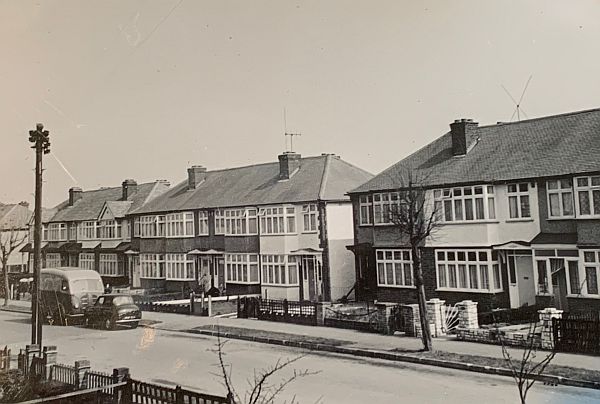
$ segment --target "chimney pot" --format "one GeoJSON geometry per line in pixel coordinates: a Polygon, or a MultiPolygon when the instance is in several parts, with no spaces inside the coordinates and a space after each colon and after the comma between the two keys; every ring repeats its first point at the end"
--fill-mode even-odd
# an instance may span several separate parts
{"type": "Polygon", "coordinates": [[[69,189],[69,206],[73,206],[76,201],[82,198],[83,194],[83,192],[81,188],[77,187],[73,187],[69,189]]]}
{"type": "Polygon", "coordinates": [[[280,169],[279,176],[279,180],[286,180],[292,177],[294,174],[300,167],[301,155],[297,153],[293,152],[285,152],[278,156],[280,169]]]}
{"type": "Polygon", "coordinates": [[[475,130],[479,124],[471,119],[464,119],[456,120],[450,124],[452,143],[452,152],[454,156],[466,155],[469,148],[476,141],[475,130]]]}
{"type": "Polygon", "coordinates": [[[199,165],[194,165],[188,169],[188,189],[194,189],[201,183],[206,179],[206,174],[207,170],[206,167],[199,165]]]}

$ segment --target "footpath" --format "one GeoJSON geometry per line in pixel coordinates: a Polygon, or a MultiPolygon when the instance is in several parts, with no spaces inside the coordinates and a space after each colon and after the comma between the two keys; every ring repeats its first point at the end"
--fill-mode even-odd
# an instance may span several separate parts
{"type": "MultiPolygon", "coordinates": [[[[458,341],[452,336],[433,339],[435,354],[421,352],[422,345],[420,339],[398,335],[383,335],[353,330],[244,319],[191,316],[179,314],[152,312],[144,312],[141,326],[166,331],[206,335],[228,339],[236,339],[304,349],[332,354],[339,354],[403,362],[408,362],[506,376],[513,376],[504,363],[501,346],[471,342],[458,341]]],[[[557,353],[551,365],[540,379],[546,383],[600,389],[600,358],[595,356],[565,353],[557,353]]],[[[8,308],[0,307],[0,310],[30,312],[29,302],[14,301],[8,308]]],[[[513,358],[520,358],[523,351],[517,348],[509,348],[509,352],[513,358]]],[[[538,361],[546,356],[545,350],[537,353],[538,361]]]]}

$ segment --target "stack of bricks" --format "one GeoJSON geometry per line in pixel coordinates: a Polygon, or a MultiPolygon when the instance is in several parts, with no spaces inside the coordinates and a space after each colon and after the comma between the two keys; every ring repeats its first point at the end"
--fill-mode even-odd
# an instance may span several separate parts
{"type": "Polygon", "coordinates": [[[547,349],[552,350],[554,347],[554,341],[552,319],[556,318],[558,319],[562,318],[563,311],[555,308],[547,308],[538,311],[539,319],[542,324],[541,339],[541,345],[543,349],[547,349]]]}
{"type": "Polygon", "coordinates": [[[392,303],[376,303],[377,311],[377,323],[378,331],[384,334],[391,334],[392,332],[390,325],[390,320],[392,313],[392,309],[398,304],[392,303]]]}
{"type": "Polygon", "coordinates": [[[443,322],[444,320],[442,310],[444,310],[444,305],[445,301],[435,298],[426,302],[427,308],[427,315],[429,322],[432,337],[439,337],[445,335],[444,329],[445,329],[443,322]]]}
{"type": "Polygon", "coordinates": [[[458,328],[465,329],[475,329],[479,328],[478,322],[477,303],[470,300],[467,300],[457,303],[457,307],[459,311],[459,321],[458,328]]]}
{"type": "Polygon", "coordinates": [[[402,307],[404,319],[405,329],[406,335],[415,337],[420,336],[420,329],[421,331],[420,322],[419,309],[417,304],[407,304],[402,307]]]}

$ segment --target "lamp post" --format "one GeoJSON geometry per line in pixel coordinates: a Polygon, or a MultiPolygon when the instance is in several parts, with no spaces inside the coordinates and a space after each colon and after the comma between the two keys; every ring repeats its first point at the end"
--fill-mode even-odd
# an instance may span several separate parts
{"type": "Polygon", "coordinates": [[[40,310],[40,283],[41,249],[42,217],[41,215],[42,203],[42,160],[43,154],[48,154],[50,150],[49,132],[43,130],[43,124],[38,123],[35,130],[29,131],[29,141],[34,144],[31,148],[35,149],[36,155],[35,180],[35,197],[34,220],[34,277],[32,299],[32,319],[31,344],[38,344],[41,349],[42,343],[42,322],[40,310]]]}

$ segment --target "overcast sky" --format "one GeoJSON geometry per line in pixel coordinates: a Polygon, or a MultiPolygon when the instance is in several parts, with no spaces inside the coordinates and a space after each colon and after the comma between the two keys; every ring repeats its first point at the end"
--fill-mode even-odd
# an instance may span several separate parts
{"type": "Polygon", "coordinates": [[[188,165],[200,164],[212,169],[272,161],[285,149],[283,109],[287,110],[287,131],[303,133],[294,142],[294,149],[305,156],[331,152],[375,174],[448,131],[448,124],[456,118],[472,118],[484,125],[510,119],[515,106],[501,84],[518,100],[529,77],[533,76],[522,103],[523,113],[532,117],[600,107],[600,1],[366,1],[222,1],[177,0],[53,1],[0,0],[0,202],[33,201],[34,154],[28,144],[28,131],[41,121],[51,133],[52,154],[45,157],[44,206],[53,206],[67,197],[68,187],[79,186],[85,190],[118,185],[127,177],[142,182],[163,178],[175,183],[185,178],[188,165]]]}

